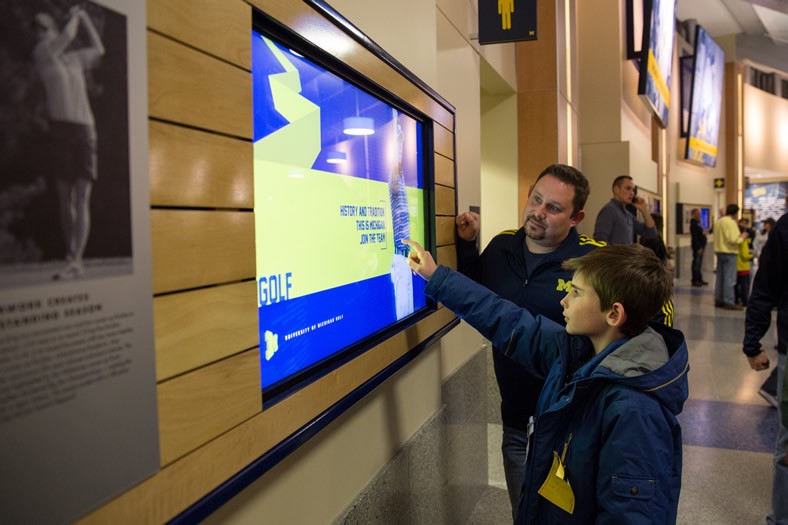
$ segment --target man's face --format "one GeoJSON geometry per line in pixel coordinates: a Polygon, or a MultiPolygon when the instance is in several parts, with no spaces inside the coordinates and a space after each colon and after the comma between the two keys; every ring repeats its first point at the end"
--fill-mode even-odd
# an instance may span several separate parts
{"type": "Polygon", "coordinates": [[[50,40],[54,39],[58,34],[57,28],[53,18],[49,15],[45,13],[37,13],[34,18],[34,26],[36,30],[36,34],[39,41],[50,40]]]}
{"type": "Polygon", "coordinates": [[[695,220],[700,220],[700,211],[698,210],[696,210],[691,213],[691,218],[695,220]]]}
{"type": "Polygon", "coordinates": [[[575,186],[560,181],[556,176],[546,175],[537,181],[531,190],[523,212],[525,233],[529,239],[538,245],[547,248],[557,247],[567,236],[570,229],[581,221],[584,216],[583,210],[573,213],[573,201],[575,194],[575,186]]]}
{"type": "Polygon", "coordinates": [[[635,192],[635,185],[631,179],[623,179],[618,185],[613,187],[614,198],[625,204],[630,204],[634,198],[635,192]]]}

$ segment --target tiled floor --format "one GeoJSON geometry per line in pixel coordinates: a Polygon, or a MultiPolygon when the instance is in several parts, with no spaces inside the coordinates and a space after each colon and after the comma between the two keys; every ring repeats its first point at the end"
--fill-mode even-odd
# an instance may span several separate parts
{"type": "MultiPolygon", "coordinates": [[[[770,505],[772,454],[777,425],[777,411],[769,406],[756,392],[769,373],[752,371],[741,351],[744,326],[744,312],[723,310],[714,307],[713,284],[700,288],[691,287],[688,279],[676,279],[674,302],[675,308],[675,327],[683,331],[688,343],[691,368],[689,374],[690,397],[680,417],[683,431],[684,451],[683,481],[679,509],[678,523],[688,525],[712,524],[717,525],[763,524],[770,505]]],[[[500,422],[491,417],[488,434],[490,486],[469,519],[470,524],[503,524],[512,523],[501,463],[500,444],[500,422]]],[[[773,321],[771,331],[763,340],[774,366],[776,334],[773,321]]],[[[490,399],[491,414],[496,414],[498,399],[490,399]]],[[[713,281],[714,274],[706,274],[707,281],[713,281]]]]}

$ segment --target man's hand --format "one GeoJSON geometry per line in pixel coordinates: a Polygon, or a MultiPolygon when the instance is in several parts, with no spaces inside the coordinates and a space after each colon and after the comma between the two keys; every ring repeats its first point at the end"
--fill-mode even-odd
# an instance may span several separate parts
{"type": "Polygon", "coordinates": [[[643,213],[644,217],[650,214],[647,201],[643,198],[638,196],[635,196],[632,201],[633,206],[639,210],[643,213]]]}
{"type": "Polygon", "coordinates": [[[458,236],[465,241],[475,241],[478,235],[480,228],[480,217],[478,213],[469,211],[461,214],[456,217],[455,222],[456,223],[458,236]]]}
{"type": "Polygon", "coordinates": [[[410,247],[410,250],[408,258],[408,264],[412,271],[416,273],[426,280],[429,280],[437,268],[437,265],[429,252],[425,250],[419,243],[411,240],[403,240],[402,242],[410,247]]]}
{"type": "Polygon", "coordinates": [[[752,369],[756,371],[766,370],[770,368],[770,363],[769,359],[767,355],[764,351],[762,351],[755,356],[747,356],[748,361],[752,369]]]}

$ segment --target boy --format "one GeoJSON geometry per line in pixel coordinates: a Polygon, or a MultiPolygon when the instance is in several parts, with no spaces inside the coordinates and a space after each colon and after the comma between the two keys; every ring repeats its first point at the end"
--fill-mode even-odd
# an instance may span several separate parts
{"type": "Polygon", "coordinates": [[[687,397],[688,352],[681,332],[649,321],[670,297],[673,280],[655,254],[638,244],[607,247],[565,262],[565,268],[575,271],[570,290],[561,302],[566,328],[504,300],[462,275],[435,263],[431,255],[415,242],[403,241],[410,245],[409,266],[428,281],[425,293],[453,311],[490,340],[494,347],[546,380],[538,401],[528,452],[526,475],[515,523],[524,524],[626,523],[675,523],[681,480],[682,456],[681,430],[676,417],[687,397]]]}

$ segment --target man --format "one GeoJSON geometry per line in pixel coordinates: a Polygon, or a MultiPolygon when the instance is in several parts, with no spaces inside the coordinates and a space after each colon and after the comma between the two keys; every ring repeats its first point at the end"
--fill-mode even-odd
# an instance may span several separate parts
{"type": "Polygon", "coordinates": [[[635,235],[647,238],[655,237],[657,234],[656,227],[645,199],[636,196],[636,188],[631,177],[623,174],[615,179],[612,186],[613,198],[600,210],[595,223],[594,238],[599,241],[604,241],[608,244],[630,244],[635,242],[635,235]],[[626,206],[630,204],[640,211],[644,218],[643,222],[638,221],[632,214],[627,211],[626,206]]]}
{"type": "Polygon", "coordinates": [[[749,219],[745,218],[740,218],[738,222],[740,229],[746,231],[750,240],[751,243],[755,236],[755,230],[750,227],[749,219]]]}
{"type": "MultiPolygon", "coordinates": [[[[759,266],[754,281],[746,312],[743,350],[753,370],[767,370],[769,366],[769,358],[761,347],[760,340],[769,329],[771,322],[771,309],[777,307],[778,361],[778,384],[777,391],[781,396],[781,421],[777,436],[774,461],[774,469],[772,489],[772,513],[766,518],[769,525],[788,523],[788,429],[786,425],[786,396],[783,388],[785,376],[786,348],[788,344],[788,265],[788,212],[776,222],[762,251],[759,266]]],[[[788,196],[785,205],[788,207],[788,196]]]]}
{"type": "MultiPolygon", "coordinates": [[[[560,268],[564,260],[581,256],[603,244],[578,234],[575,228],[585,217],[584,206],[590,191],[587,179],[577,169],[564,165],[556,164],[547,167],[538,177],[531,189],[523,213],[523,226],[518,230],[508,230],[494,237],[480,256],[476,244],[479,227],[479,215],[472,212],[462,214],[456,218],[458,239],[457,244],[459,270],[502,297],[564,325],[560,301],[569,290],[573,272],[560,268]]],[[[544,378],[531,377],[518,364],[496,350],[493,355],[496,376],[502,400],[501,411],[503,426],[502,448],[504,468],[513,516],[516,511],[524,477],[529,418],[533,415],[544,378]]]]}
{"type": "Polygon", "coordinates": [[[83,256],[90,232],[90,199],[92,186],[97,178],[97,140],[94,117],[91,107],[87,89],[86,71],[96,64],[105,51],[99,35],[84,7],[74,5],[69,12],[69,17],[62,30],[58,29],[55,19],[47,13],[37,13],[34,18],[38,39],[33,52],[35,66],[42,81],[46,98],[46,107],[49,120],[55,179],[66,250],[64,267],[54,275],[53,279],[72,279],[80,277],[84,273],[83,256]],[[72,47],[80,27],[84,28],[88,44],[83,47],[72,47]]]}
{"type": "Polygon", "coordinates": [[[745,231],[741,231],[735,218],[738,214],[740,208],[735,204],[728,204],[726,208],[726,215],[719,219],[714,228],[714,249],[717,256],[717,266],[715,286],[715,306],[731,310],[742,310],[743,306],[735,304],[734,291],[736,280],[736,265],[738,256],[739,246],[749,236],[745,231]]]}
{"type": "Polygon", "coordinates": [[[691,211],[690,227],[692,258],[692,286],[703,286],[709,284],[703,279],[702,270],[703,255],[705,251],[705,247],[707,243],[707,238],[700,221],[700,210],[696,208],[691,211]]]}

